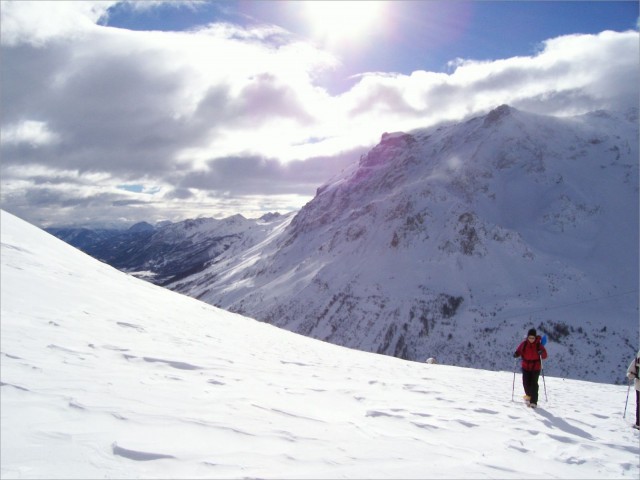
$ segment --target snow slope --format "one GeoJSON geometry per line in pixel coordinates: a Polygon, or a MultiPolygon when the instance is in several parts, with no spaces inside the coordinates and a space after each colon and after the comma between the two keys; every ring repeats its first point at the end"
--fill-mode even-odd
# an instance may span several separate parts
{"type": "Polygon", "coordinates": [[[233,314],[140,280],[99,262],[2,210],[1,217],[1,478],[550,478],[638,478],[638,433],[630,428],[631,416],[622,417],[627,388],[546,376],[547,401],[535,412],[520,403],[520,378],[509,371],[495,372],[413,362],[349,349],[314,340],[233,314]],[[516,401],[512,401],[512,385],[515,378],[516,401]]]}
{"type": "Polygon", "coordinates": [[[272,242],[229,256],[222,255],[217,263],[168,287],[226,309],[331,343],[418,361],[434,356],[447,364],[499,370],[508,369],[514,346],[532,325],[548,335],[555,352],[547,367],[556,375],[577,379],[613,382],[625,381],[620,372],[638,347],[638,218],[638,111],[600,112],[565,118],[537,115],[504,105],[468,121],[405,133],[382,134],[381,142],[350,169],[323,186],[272,242]]]}

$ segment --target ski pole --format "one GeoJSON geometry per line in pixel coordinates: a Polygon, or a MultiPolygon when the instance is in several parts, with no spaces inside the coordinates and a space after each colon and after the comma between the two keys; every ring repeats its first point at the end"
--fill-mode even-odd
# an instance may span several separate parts
{"type": "Polygon", "coordinates": [[[541,356],[539,356],[541,365],[541,371],[543,382],[545,397],[545,401],[548,402],[548,398],[547,395],[545,378],[544,373],[543,364],[541,356]]]}
{"type": "Polygon", "coordinates": [[[623,419],[626,418],[626,413],[628,401],[630,388],[631,386],[631,382],[630,380],[628,387],[626,398],[624,411],[623,415],[623,419]]]}
{"type": "Polygon", "coordinates": [[[514,359],[514,365],[512,389],[512,399],[511,397],[512,402],[514,401],[514,397],[515,383],[516,373],[517,359],[518,358],[514,359]]]}

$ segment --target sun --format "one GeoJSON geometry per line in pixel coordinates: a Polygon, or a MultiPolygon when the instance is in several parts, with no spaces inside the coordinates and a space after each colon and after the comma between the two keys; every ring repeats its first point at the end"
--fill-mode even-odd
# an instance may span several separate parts
{"type": "Polygon", "coordinates": [[[304,9],[304,14],[310,27],[310,35],[326,47],[333,48],[338,48],[346,44],[363,43],[377,30],[381,28],[380,24],[383,20],[383,15],[386,5],[385,1],[350,0],[334,1],[310,1],[303,1],[304,9]]]}

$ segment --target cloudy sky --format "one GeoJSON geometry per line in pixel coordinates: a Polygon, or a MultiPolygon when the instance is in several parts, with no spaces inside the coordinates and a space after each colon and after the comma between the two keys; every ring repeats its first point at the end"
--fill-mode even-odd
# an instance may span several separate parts
{"type": "Polygon", "coordinates": [[[423,127],[480,113],[504,103],[530,111],[565,116],[601,108],[622,109],[638,105],[640,76],[638,2],[494,2],[434,1],[350,2],[274,1],[84,2],[1,0],[0,35],[0,191],[2,208],[38,225],[101,225],[243,214],[255,218],[269,211],[295,211],[312,198],[316,189],[378,142],[382,133],[423,127]]]}

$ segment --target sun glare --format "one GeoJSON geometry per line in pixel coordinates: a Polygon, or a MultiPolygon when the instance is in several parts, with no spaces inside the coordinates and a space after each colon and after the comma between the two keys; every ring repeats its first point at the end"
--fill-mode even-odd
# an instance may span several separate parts
{"type": "Polygon", "coordinates": [[[311,29],[310,34],[328,47],[339,47],[345,43],[365,42],[374,30],[381,28],[377,24],[383,20],[383,12],[386,2],[382,1],[357,1],[345,0],[343,1],[304,1],[305,15],[311,29]]]}

